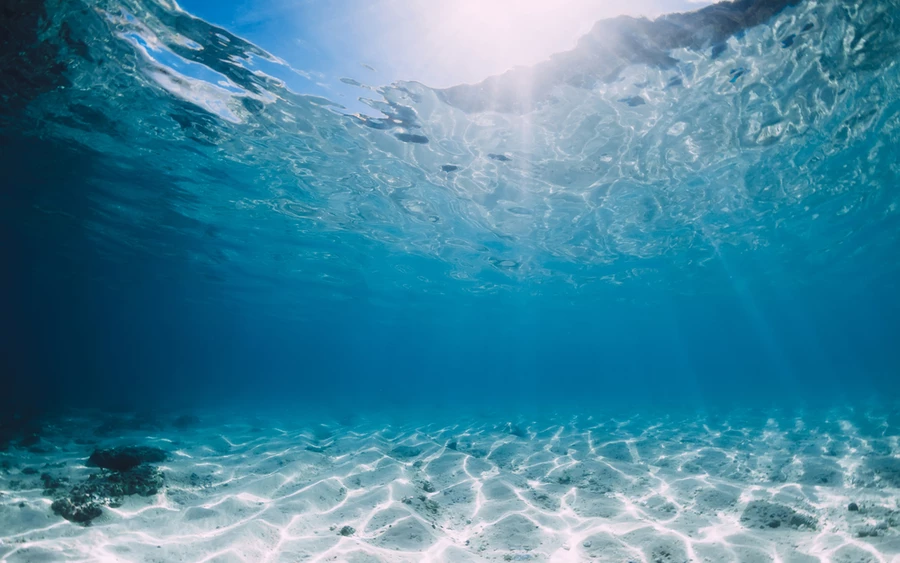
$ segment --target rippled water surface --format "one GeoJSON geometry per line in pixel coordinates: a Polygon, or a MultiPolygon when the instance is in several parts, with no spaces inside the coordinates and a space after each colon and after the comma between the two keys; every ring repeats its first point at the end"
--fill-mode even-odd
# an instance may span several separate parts
{"type": "Polygon", "coordinates": [[[48,373],[53,391],[108,395],[123,373],[135,373],[133,393],[163,393],[173,381],[221,390],[254,387],[247,373],[308,391],[328,389],[330,377],[344,378],[346,394],[370,388],[477,396],[458,383],[468,378],[508,394],[511,381],[524,396],[573,392],[547,381],[578,382],[591,398],[626,389],[632,378],[654,382],[649,391],[692,389],[715,396],[771,395],[760,382],[794,386],[802,398],[823,390],[878,392],[897,375],[898,155],[900,128],[898,2],[751,0],[648,20],[623,17],[599,22],[572,50],[476,83],[437,90],[413,81],[381,86],[309,73],[164,1],[19,2],[9,6],[3,62],[2,163],[6,176],[2,211],[9,259],[7,340],[19,374],[48,373]],[[323,95],[337,87],[354,94],[339,103],[323,95]]]}
{"type": "Polygon", "coordinates": [[[6,0],[0,4],[0,434],[0,558],[4,561],[567,561],[900,562],[900,451],[900,0],[740,0],[651,20],[623,17],[600,21],[572,49],[476,83],[436,89],[414,80],[383,85],[306,69],[162,0],[6,0]]]}
{"type": "MultiPolygon", "coordinates": [[[[788,2],[796,6],[719,14],[708,8],[706,18],[678,16],[654,22],[624,19],[602,22],[571,51],[532,68],[515,70],[477,85],[434,90],[412,81],[379,88],[360,85],[358,94],[372,110],[363,117],[325,99],[291,91],[283,82],[304,74],[241,39],[161,2],[102,2],[53,6],[39,26],[44,42],[21,58],[47,65],[19,71],[30,88],[13,92],[12,106],[28,106],[5,130],[26,125],[28,136],[50,139],[92,161],[83,180],[92,188],[79,221],[105,253],[143,252],[172,258],[235,291],[290,291],[288,285],[331,298],[351,298],[363,288],[383,298],[412,294],[498,293],[593,295],[611,286],[668,286],[673,292],[716,291],[733,268],[752,268],[751,284],[773,275],[792,287],[809,283],[812,277],[860,275],[859,264],[885,263],[896,248],[897,214],[897,37],[891,26],[899,7],[894,1],[877,1],[854,6],[841,2],[788,2]],[[743,20],[768,22],[743,29],[731,20],[743,20]]],[[[45,213],[64,212],[59,201],[38,202],[45,213]]]]}

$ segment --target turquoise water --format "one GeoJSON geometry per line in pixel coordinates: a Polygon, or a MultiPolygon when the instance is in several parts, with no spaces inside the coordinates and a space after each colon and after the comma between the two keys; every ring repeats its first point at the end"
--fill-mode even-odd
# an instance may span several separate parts
{"type": "Polygon", "coordinates": [[[572,51],[476,84],[436,90],[415,82],[367,86],[344,80],[359,100],[337,102],[303,91],[304,73],[227,31],[155,2],[30,3],[5,24],[11,40],[4,63],[3,222],[7,257],[5,342],[16,403],[108,406],[253,400],[394,403],[687,402],[708,405],[892,399],[897,393],[898,80],[895,2],[749,2],[651,21],[622,18],[599,23],[572,51]]]}
{"type": "MultiPolygon", "coordinates": [[[[322,72],[323,60],[302,67],[162,0],[9,0],[0,9],[0,258],[2,385],[0,389],[0,561],[730,561],[734,562],[897,561],[900,556],[900,287],[900,1],[742,0],[651,20],[623,17],[599,22],[573,49],[477,83],[434,89],[412,77],[385,85],[322,72]]],[[[224,5],[190,5],[214,20],[224,5]]]]}

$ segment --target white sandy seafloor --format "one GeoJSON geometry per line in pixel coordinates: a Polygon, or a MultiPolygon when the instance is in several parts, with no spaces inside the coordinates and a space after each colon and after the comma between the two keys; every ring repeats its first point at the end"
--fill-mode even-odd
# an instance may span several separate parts
{"type": "Polygon", "coordinates": [[[815,413],[744,412],[720,415],[610,417],[602,414],[556,415],[537,420],[476,416],[445,423],[354,417],[336,421],[199,413],[177,429],[168,415],[103,417],[86,414],[53,420],[43,425],[40,441],[24,449],[13,445],[0,455],[0,561],[220,561],[424,561],[805,562],[900,562],[900,448],[896,412],[840,409],[815,413]],[[152,497],[130,496],[85,527],[54,515],[38,475],[44,472],[74,483],[99,470],[84,465],[94,448],[119,445],[157,446],[169,452],[169,460],[158,464],[165,478],[164,490],[152,497]]]}

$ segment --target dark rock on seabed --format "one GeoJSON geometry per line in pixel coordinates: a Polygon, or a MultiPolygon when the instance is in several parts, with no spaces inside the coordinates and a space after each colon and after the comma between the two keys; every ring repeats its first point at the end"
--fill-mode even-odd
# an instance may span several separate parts
{"type": "Polygon", "coordinates": [[[163,486],[163,477],[158,468],[147,465],[143,465],[128,471],[122,472],[103,472],[92,474],[84,484],[79,486],[86,488],[84,490],[100,498],[109,499],[114,503],[120,503],[123,496],[137,495],[146,497],[156,495],[163,486]]]}
{"type": "Polygon", "coordinates": [[[56,500],[52,503],[51,508],[54,513],[72,522],[82,524],[88,524],[94,519],[103,514],[99,504],[88,499],[78,499],[74,500],[70,498],[65,497],[56,500]]]}
{"type": "Polygon", "coordinates": [[[88,458],[88,465],[120,472],[133,469],[144,463],[158,463],[166,460],[167,456],[166,452],[158,448],[138,446],[125,447],[97,450],[88,458]]]}
{"type": "Polygon", "coordinates": [[[54,513],[72,522],[88,526],[91,521],[102,515],[102,506],[118,507],[122,504],[124,497],[133,495],[152,496],[158,493],[163,485],[163,476],[160,470],[148,463],[165,461],[167,453],[159,448],[139,446],[95,450],[88,460],[88,465],[102,468],[99,472],[93,473],[80,483],[71,487],[67,493],[61,494],[68,484],[68,480],[57,478],[48,473],[42,474],[40,478],[44,485],[44,494],[55,498],[50,507],[54,513]]]}
{"type": "Polygon", "coordinates": [[[101,505],[116,507],[120,506],[125,496],[135,495],[144,496],[152,496],[158,493],[163,485],[163,476],[158,468],[146,464],[127,471],[103,471],[92,474],[83,482],[71,488],[66,495],[56,496],[64,483],[45,474],[45,494],[57,497],[50,507],[54,513],[70,521],[86,525],[102,514],[101,505]]]}

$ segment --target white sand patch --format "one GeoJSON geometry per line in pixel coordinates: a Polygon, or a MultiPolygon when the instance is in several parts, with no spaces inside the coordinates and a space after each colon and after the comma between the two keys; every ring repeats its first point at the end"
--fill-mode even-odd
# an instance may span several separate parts
{"type": "Polygon", "coordinates": [[[605,417],[594,411],[589,416],[573,413],[537,420],[456,420],[446,425],[428,421],[403,425],[371,421],[343,425],[282,418],[243,424],[217,413],[202,413],[197,427],[177,429],[161,419],[151,428],[116,428],[89,416],[73,417],[48,426],[37,447],[12,447],[0,455],[0,562],[64,561],[446,561],[787,562],[900,561],[900,463],[896,430],[872,420],[848,420],[846,412],[794,417],[752,414],[674,418],[663,416],[605,417]],[[84,465],[94,448],[123,444],[154,445],[170,452],[167,461],[157,464],[166,479],[163,491],[152,497],[128,496],[86,526],[64,520],[50,509],[52,499],[99,470],[84,465]],[[44,474],[65,484],[55,492],[45,490],[44,474]]]}

